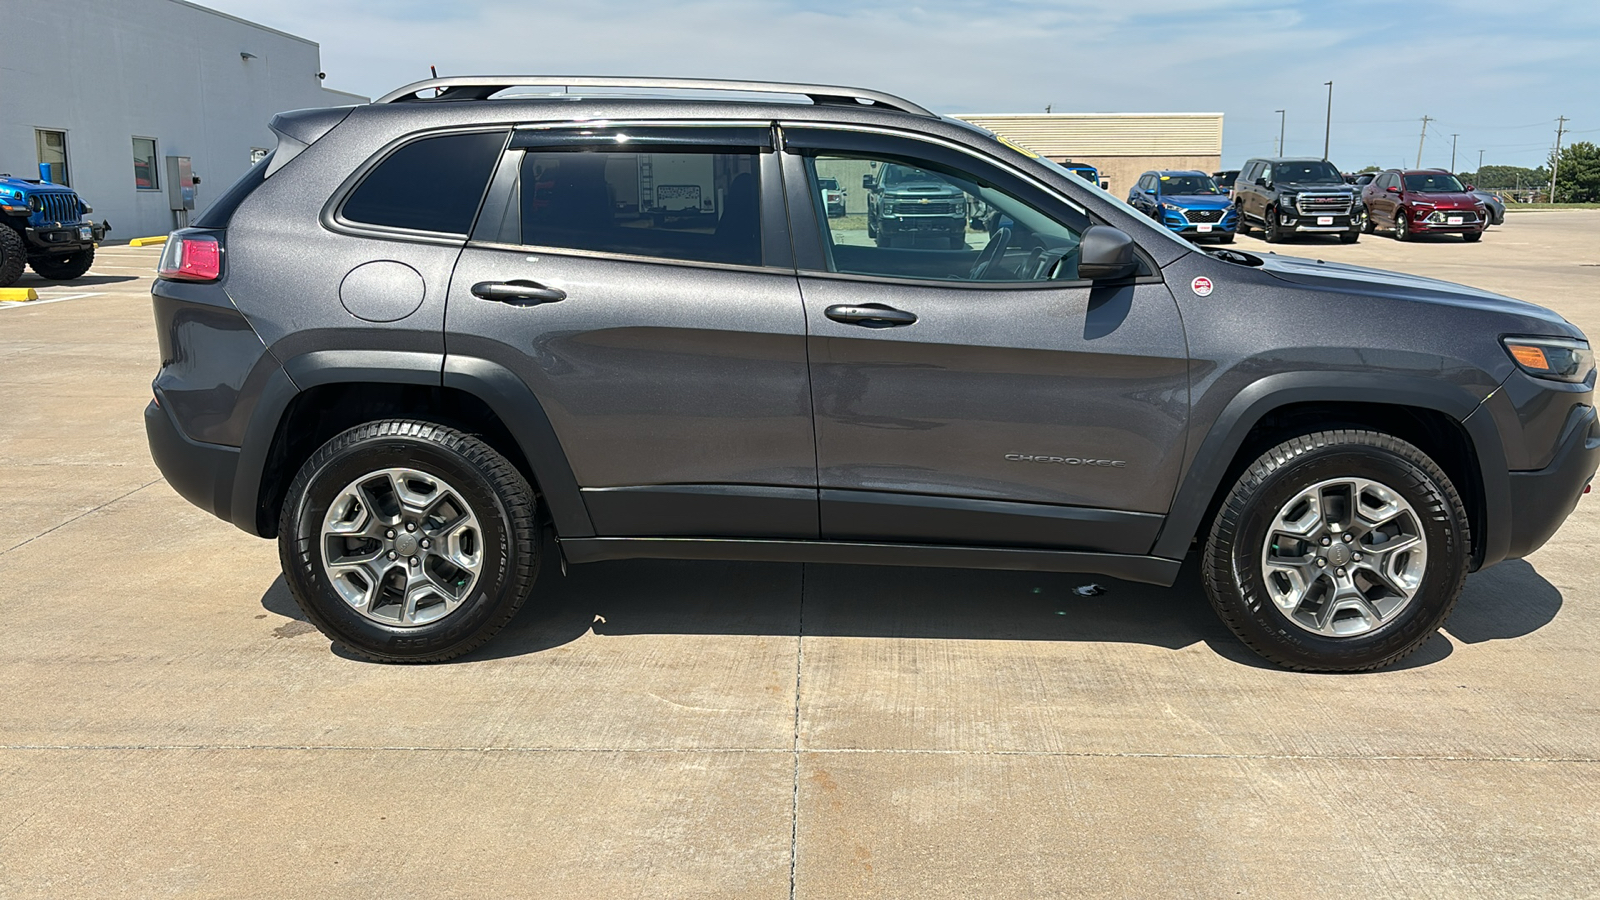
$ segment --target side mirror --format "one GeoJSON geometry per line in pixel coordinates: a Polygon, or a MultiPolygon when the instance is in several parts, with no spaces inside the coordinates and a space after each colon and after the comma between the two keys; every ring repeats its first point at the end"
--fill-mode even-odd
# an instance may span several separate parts
{"type": "Polygon", "coordinates": [[[1385,190],[1390,193],[1399,193],[1399,187],[1395,185],[1389,185],[1385,190]]]}
{"type": "Polygon", "coordinates": [[[1094,281],[1122,279],[1131,275],[1138,269],[1132,238],[1122,230],[1106,225],[1091,225],[1083,234],[1079,245],[1080,259],[1077,272],[1080,278],[1094,281]]]}
{"type": "Polygon", "coordinates": [[[1464,187],[1467,192],[1472,192],[1476,190],[1475,185],[1469,184],[1464,187]]]}
{"type": "Polygon", "coordinates": [[[867,174],[862,176],[862,187],[869,190],[873,189],[875,185],[875,177],[869,174],[867,174]]]}

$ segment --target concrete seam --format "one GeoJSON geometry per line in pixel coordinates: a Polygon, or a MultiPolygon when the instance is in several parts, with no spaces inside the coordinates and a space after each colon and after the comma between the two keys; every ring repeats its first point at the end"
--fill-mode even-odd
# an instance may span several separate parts
{"type": "Polygon", "coordinates": [[[85,511],[42,532],[0,552],[0,556],[7,554],[72,523],[149,487],[163,480],[159,478],[142,485],[122,495],[107,501],[91,509],[85,511]]]}
{"type": "MultiPolygon", "coordinates": [[[[86,752],[90,751],[205,752],[409,752],[517,754],[787,754],[798,760],[797,748],[696,748],[668,747],[618,748],[590,747],[511,747],[352,745],[234,744],[0,744],[0,752],[86,752]]],[[[1598,764],[1600,757],[1476,756],[1441,754],[1363,754],[1183,753],[1078,751],[811,748],[804,752],[816,755],[896,755],[1110,759],[1286,761],[1322,762],[1326,761],[1598,764]]]]}
{"type": "Polygon", "coordinates": [[[800,777],[800,728],[803,661],[803,621],[806,565],[802,563],[800,567],[800,585],[797,616],[796,658],[792,755],[793,759],[793,790],[791,802],[791,841],[789,867],[789,900],[796,900],[796,886],[798,835],[798,808],[800,777]]]}

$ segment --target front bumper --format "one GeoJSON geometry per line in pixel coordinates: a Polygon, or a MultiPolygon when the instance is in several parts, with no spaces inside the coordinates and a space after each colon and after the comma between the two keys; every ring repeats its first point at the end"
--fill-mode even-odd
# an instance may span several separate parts
{"type": "Polygon", "coordinates": [[[1600,464],[1600,419],[1592,406],[1578,405],[1572,408],[1553,459],[1542,470],[1510,472],[1511,532],[1506,558],[1523,558],[1543,546],[1573,511],[1600,464]]]}
{"type": "Polygon", "coordinates": [[[25,228],[23,232],[31,251],[47,253],[70,253],[102,242],[110,228],[107,223],[87,223],[61,224],[25,228]]]}
{"type": "Polygon", "coordinates": [[[1297,211],[1280,214],[1280,225],[1284,230],[1296,233],[1336,233],[1356,231],[1360,228],[1360,211],[1353,210],[1347,214],[1319,214],[1315,213],[1301,214],[1297,211]]]}
{"type": "Polygon", "coordinates": [[[1410,231],[1414,233],[1469,233],[1482,231],[1487,226],[1487,216],[1480,216],[1473,210],[1432,210],[1425,212],[1418,210],[1410,214],[1410,231]],[[1461,220],[1452,225],[1450,221],[1453,217],[1461,220]]]}
{"type": "Polygon", "coordinates": [[[1206,237],[1210,235],[1233,234],[1237,232],[1238,216],[1237,210],[1229,209],[1218,222],[1193,222],[1183,213],[1172,211],[1163,212],[1161,222],[1169,231],[1182,236],[1206,237]]]}
{"type": "Polygon", "coordinates": [[[880,229],[887,233],[905,234],[910,233],[953,234],[964,233],[967,223],[965,214],[926,216],[893,214],[880,217],[880,229]]]}

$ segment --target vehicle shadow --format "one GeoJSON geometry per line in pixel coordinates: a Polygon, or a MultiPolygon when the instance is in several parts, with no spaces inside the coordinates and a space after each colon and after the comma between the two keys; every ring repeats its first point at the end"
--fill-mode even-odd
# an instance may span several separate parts
{"type": "MultiPolygon", "coordinates": [[[[13,286],[18,287],[76,289],[85,287],[115,284],[138,280],[140,276],[134,275],[86,275],[67,281],[56,281],[48,280],[29,271],[20,278],[13,286]]],[[[154,275],[153,267],[149,274],[154,275]]]]}
{"type": "MultiPolygon", "coordinates": [[[[531,601],[491,643],[457,661],[466,662],[522,656],[564,645],[591,633],[600,637],[643,634],[787,636],[1136,643],[1176,650],[1202,642],[1223,659],[1249,667],[1274,668],[1239,642],[1210,609],[1191,557],[1172,589],[1073,574],[774,563],[636,560],[573,566],[565,576],[549,555],[531,601]]],[[[1472,576],[1444,631],[1465,644],[1524,636],[1552,621],[1562,605],[1561,593],[1525,562],[1515,560],[1472,576]]],[[[1390,671],[1432,665],[1451,655],[1452,641],[1439,634],[1390,671]]],[[[260,604],[270,613],[305,621],[280,576],[265,593],[260,604]]]]}

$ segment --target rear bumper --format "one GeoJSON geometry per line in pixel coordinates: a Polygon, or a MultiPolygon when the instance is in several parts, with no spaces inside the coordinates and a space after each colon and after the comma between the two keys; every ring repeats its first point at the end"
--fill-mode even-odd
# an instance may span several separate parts
{"type": "Polygon", "coordinates": [[[1600,463],[1600,418],[1593,407],[1582,405],[1573,408],[1554,458],[1544,469],[1530,471],[1509,472],[1511,509],[1510,542],[1506,558],[1522,558],[1542,547],[1572,513],[1600,463]]]}
{"type": "Polygon", "coordinates": [[[241,452],[239,448],[193,441],[185,437],[165,406],[154,400],[146,407],[144,416],[148,442],[153,460],[172,488],[188,501],[226,521],[231,521],[233,491],[241,452]]]}

